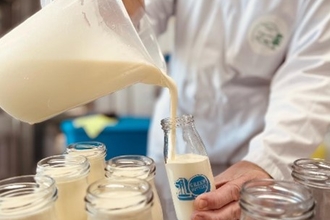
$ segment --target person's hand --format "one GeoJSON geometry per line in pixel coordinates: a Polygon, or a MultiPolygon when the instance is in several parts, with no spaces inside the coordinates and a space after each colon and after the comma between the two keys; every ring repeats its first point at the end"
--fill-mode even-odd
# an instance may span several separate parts
{"type": "Polygon", "coordinates": [[[254,179],[259,179],[272,178],[269,174],[261,168],[255,164],[245,161],[240,161],[227,169],[227,170],[215,177],[216,190],[208,193],[203,194],[197,197],[194,203],[194,208],[195,210],[191,218],[193,220],[236,220],[240,218],[240,208],[238,203],[240,196],[240,191],[243,184],[248,181],[254,179]]]}

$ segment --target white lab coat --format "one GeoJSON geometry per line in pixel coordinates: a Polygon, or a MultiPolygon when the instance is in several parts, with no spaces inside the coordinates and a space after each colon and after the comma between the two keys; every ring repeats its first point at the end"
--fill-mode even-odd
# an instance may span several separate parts
{"type": "MultiPolygon", "coordinates": [[[[179,92],[179,101],[178,114],[192,114],[195,118],[195,125],[207,149],[212,167],[228,165],[243,159],[257,164],[277,179],[291,180],[290,164],[296,159],[310,156],[321,142],[330,122],[330,0],[239,0],[235,1],[221,0],[147,0],[146,8],[157,34],[165,31],[168,18],[175,14],[175,43],[170,65],[169,73],[177,84],[179,92]]],[[[163,132],[160,125],[160,120],[170,116],[169,110],[170,100],[168,91],[164,89],[155,107],[149,138],[148,154],[158,162],[163,162],[163,132]]],[[[170,200],[169,192],[163,194],[165,179],[158,181],[160,195],[170,200]]],[[[166,219],[173,220],[169,213],[170,201],[163,203],[166,219]]],[[[165,172],[161,166],[160,177],[165,172]]]]}
{"type": "MultiPolygon", "coordinates": [[[[165,31],[167,19],[174,13],[176,17],[176,32],[174,49],[171,60],[170,74],[177,84],[179,92],[179,114],[187,113],[194,115],[197,128],[206,146],[212,164],[228,164],[243,159],[257,163],[277,179],[290,178],[290,171],[288,165],[298,158],[310,156],[322,140],[330,120],[330,0],[267,0],[263,1],[255,0],[228,1],[222,0],[193,1],[177,0],[175,5],[173,0],[148,0],[147,9],[157,32],[165,31]]],[[[170,101],[168,91],[164,89],[155,109],[149,139],[149,154],[156,159],[162,158],[163,134],[160,125],[160,120],[169,116],[170,101]]]]}

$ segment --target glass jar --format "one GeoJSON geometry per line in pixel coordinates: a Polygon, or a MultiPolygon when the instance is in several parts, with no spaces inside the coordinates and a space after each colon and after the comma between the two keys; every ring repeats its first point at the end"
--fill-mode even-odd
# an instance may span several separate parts
{"type": "Polygon", "coordinates": [[[153,203],[153,193],[150,185],[147,181],[137,178],[115,177],[110,177],[95,182],[88,187],[87,194],[85,199],[86,203],[86,209],[88,213],[88,220],[153,220],[151,212],[151,207],[153,203]]]}
{"type": "Polygon", "coordinates": [[[247,182],[242,186],[239,203],[241,208],[241,216],[240,220],[275,220],[279,219],[292,220],[312,220],[314,216],[315,203],[311,192],[305,187],[297,183],[289,181],[280,181],[268,179],[261,179],[257,180],[252,180],[247,182]]]}
{"type": "Polygon", "coordinates": [[[330,161],[326,161],[322,159],[302,158],[294,161],[292,168],[292,176],[296,182],[302,184],[310,189],[316,201],[316,215],[315,219],[320,220],[328,220],[330,217],[330,161]]]}
{"type": "Polygon", "coordinates": [[[164,153],[165,165],[174,205],[177,217],[180,220],[184,220],[193,213],[193,202],[197,196],[215,189],[214,179],[211,168],[209,159],[204,145],[194,125],[194,119],[192,115],[183,115],[173,120],[170,118],[163,119],[161,122],[162,128],[164,132],[164,153]]]}
{"type": "Polygon", "coordinates": [[[156,168],[154,160],[146,156],[138,155],[121,155],[123,156],[118,156],[111,159],[107,161],[106,166],[106,177],[116,177],[116,176],[137,178],[146,180],[151,184],[154,197],[154,203],[152,207],[152,212],[153,220],[163,220],[163,214],[161,205],[160,201],[155,184],[154,180],[156,172],[156,168]]]}
{"type": "Polygon", "coordinates": [[[26,176],[22,176],[14,177],[6,179],[0,181],[0,220],[57,220],[54,207],[54,203],[57,198],[57,190],[55,185],[55,181],[49,176],[35,175],[28,175],[26,176]]]}
{"type": "Polygon", "coordinates": [[[90,171],[88,177],[88,183],[90,184],[100,179],[105,178],[105,163],[106,151],[106,147],[103,143],[90,141],[85,141],[87,142],[80,142],[74,143],[68,146],[66,150],[66,153],[76,155],[81,155],[87,157],[88,160],[90,164],[90,171]]]}
{"type": "Polygon", "coordinates": [[[58,199],[55,204],[57,216],[59,220],[85,220],[87,217],[84,206],[84,199],[88,185],[87,178],[89,171],[89,163],[86,157],[82,156],[74,155],[67,155],[57,155],[48,157],[41,160],[37,163],[37,174],[49,175],[55,180],[58,191],[58,199]]]}

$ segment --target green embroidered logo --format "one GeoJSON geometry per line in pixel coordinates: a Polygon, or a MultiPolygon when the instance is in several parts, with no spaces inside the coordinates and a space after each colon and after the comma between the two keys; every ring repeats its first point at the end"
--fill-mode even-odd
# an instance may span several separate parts
{"type": "Polygon", "coordinates": [[[252,48],[255,52],[266,55],[269,55],[274,53],[285,44],[284,42],[287,31],[286,24],[280,19],[276,17],[270,16],[265,16],[267,17],[262,17],[258,19],[253,23],[249,32],[249,41],[252,48]]]}
{"type": "Polygon", "coordinates": [[[256,40],[256,41],[272,50],[274,50],[278,47],[279,47],[282,41],[283,37],[282,32],[281,34],[276,24],[274,23],[269,22],[267,23],[262,23],[256,26],[254,31],[253,32],[254,37],[256,40]]]}

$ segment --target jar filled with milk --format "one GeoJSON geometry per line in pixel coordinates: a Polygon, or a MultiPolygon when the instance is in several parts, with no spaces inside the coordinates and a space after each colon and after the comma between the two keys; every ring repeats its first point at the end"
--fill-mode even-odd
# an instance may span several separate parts
{"type": "Polygon", "coordinates": [[[140,155],[121,155],[123,156],[118,156],[111,159],[107,161],[106,166],[106,177],[114,178],[117,177],[127,177],[143,179],[149,182],[152,188],[154,199],[153,198],[154,203],[152,207],[152,212],[153,220],[163,220],[163,214],[161,205],[160,201],[155,184],[154,180],[156,173],[156,168],[154,160],[146,156],[140,155]]]}
{"type": "Polygon", "coordinates": [[[73,155],[55,155],[43,159],[37,163],[37,174],[48,175],[52,177],[55,181],[58,192],[58,199],[55,204],[56,212],[57,216],[59,220],[86,220],[87,216],[85,212],[84,199],[88,185],[87,178],[89,171],[90,167],[87,158],[83,156],[73,155]]]}
{"type": "Polygon", "coordinates": [[[88,220],[153,220],[151,212],[151,207],[153,203],[153,193],[150,185],[147,181],[136,178],[114,177],[116,178],[108,178],[101,180],[95,182],[88,187],[87,194],[85,199],[86,203],[86,210],[88,213],[88,220]]]}
{"type": "Polygon", "coordinates": [[[0,181],[0,219],[3,220],[59,220],[56,216],[54,203],[57,199],[57,190],[55,185],[55,181],[49,176],[36,175],[30,175],[26,176],[22,176],[14,177],[6,179],[0,181]]]}
{"type": "Polygon", "coordinates": [[[70,154],[71,155],[80,155],[85,156],[88,160],[90,164],[90,171],[88,177],[88,183],[90,184],[100,179],[105,178],[105,163],[106,151],[106,147],[103,143],[92,141],[88,141],[84,142],[79,142],[71,144],[66,148],[66,153],[70,154]]]}
{"type": "Polygon", "coordinates": [[[190,220],[190,217],[193,212],[193,202],[198,195],[215,190],[214,180],[208,156],[203,143],[194,125],[194,119],[192,115],[183,115],[174,119],[168,118],[161,121],[162,128],[165,136],[164,142],[164,151],[165,165],[172,195],[174,205],[177,217],[180,220],[190,220]]]}

